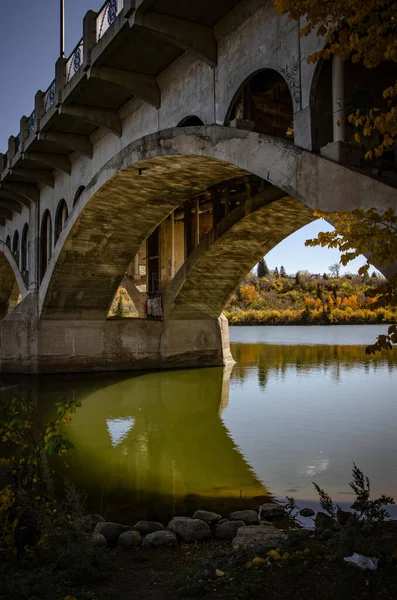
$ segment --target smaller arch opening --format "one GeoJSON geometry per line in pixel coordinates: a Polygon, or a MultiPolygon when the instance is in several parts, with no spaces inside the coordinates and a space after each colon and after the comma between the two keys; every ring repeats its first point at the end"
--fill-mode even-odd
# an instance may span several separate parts
{"type": "Polygon", "coordinates": [[[20,238],[18,230],[15,230],[13,237],[12,248],[12,253],[19,268],[20,250],[20,238]]]}
{"type": "Polygon", "coordinates": [[[194,115],[191,115],[185,118],[176,126],[179,127],[200,126],[204,125],[203,121],[198,117],[194,115]]]}
{"type": "Polygon", "coordinates": [[[273,69],[265,69],[256,73],[245,81],[236,94],[230,106],[226,120],[227,125],[293,141],[294,137],[293,114],[293,106],[289,88],[283,77],[273,69]]]}
{"type": "Polygon", "coordinates": [[[40,243],[40,281],[43,278],[52,255],[52,222],[50,213],[48,209],[44,213],[42,220],[41,228],[40,243]]]}
{"type": "Polygon", "coordinates": [[[6,245],[9,249],[11,252],[11,239],[9,235],[8,235],[6,239],[6,245]]]}
{"type": "Polygon", "coordinates": [[[81,187],[80,185],[76,192],[73,202],[73,207],[74,207],[85,189],[85,186],[82,185],[81,187]]]}
{"type": "Polygon", "coordinates": [[[61,199],[58,205],[55,220],[55,243],[57,242],[60,235],[65,225],[66,221],[68,217],[68,211],[66,201],[63,199],[61,199]]]}
{"type": "Polygon", "coordinates": [[[29,269],[29,227],[26,223],[22,231],[21,248],[21,270],[23,278],[27,277],[29,269]]]}

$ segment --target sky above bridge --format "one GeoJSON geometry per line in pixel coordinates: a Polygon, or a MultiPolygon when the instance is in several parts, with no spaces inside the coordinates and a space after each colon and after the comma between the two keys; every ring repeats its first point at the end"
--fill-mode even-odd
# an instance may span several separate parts
{"type": "MultiPolygon", "coordinates": [[[[0,22],[0,65],[1,83],[0,106],[0,151],[5,152],[7,148],[8,137],[19,132],[20,118],[24,115],[29,116],[33,110],[35,93],[40,89],[45,91],[55,75],[55,63],[59,55],[59,0],[53,0],[4,0],[0,22]]],[[[305,248],[304,242],[307,238],[314,237],[318,231],[325,231],[331,227],[326,223],[317,221],[298,231],[276,247],[266,258],[269,267],[274,268],[283,265],[288,273],[306,269],[314,273],[328,272],[330,265],[339,261],[339,254],[336,250],[305,248]]],[[[69,55],[82,35],[83,17],[87,10],[97,10],[103,5],[103,0],[65,0],[65,55],[69,55]]],[[[341,272],[356,272],[364,260],[356,260],[341,272]]]]}

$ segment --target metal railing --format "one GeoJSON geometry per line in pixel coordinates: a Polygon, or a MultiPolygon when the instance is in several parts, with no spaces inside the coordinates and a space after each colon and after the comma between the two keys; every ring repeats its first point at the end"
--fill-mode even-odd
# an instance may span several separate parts
{"type": "Polygon", "coordinates": [[[28,119],[27,128],[27,137],[35,133],[36,125],[35,120],[36,114],[34,109],[33,111],[29,117],[28,119]]]}
{"type": "Polygon", "coordinates": [[[97,31],[97,41],[99,41],[104,34],[109,28],[113,23],[123,7],[123,0],[107,0],[99,11],[96,21],[97,31]]]}
{"type": "Polygon", "coordinates": [[[55,104],[56,86],[55,78],[50,85],[45,93],[44,98],[44,112],[46,112],[55,104]]]}
{"type": "Polygon", "coordinates": [[[15,139],[15,154],[16,154],[20,151],[21,147],[21,145],[20,134],[18,134],[15,139]]]}
{"type": "Polygon", "coordinates": [[[69,57],[66,64],[66,82],[69,82],[70,80],[80,68],[82,66],[83,58],[83,37],[78,43],[73,51],[69,57]]]}

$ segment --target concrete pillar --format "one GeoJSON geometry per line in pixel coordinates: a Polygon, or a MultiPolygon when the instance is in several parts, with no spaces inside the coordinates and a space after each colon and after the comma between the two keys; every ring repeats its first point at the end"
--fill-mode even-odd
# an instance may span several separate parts
{"type": "Polygon", "coordinates": [[[175,215],[174,211],[173,211],[170,217],[171,227],[171,258],[170,256],[171,264],[171,272],[170,274],[172,280],[175,274],[175,220],[174,215],[175,215]]]}
{"type": "Polygon", "coordinates": [[[35,98],[35,133],[38,133],[40,129],[40,121],[44,114],[44,98],[45,94],[46,93],[41,90],[40,90],[36,93],[35,98]]]}
{"type": "Polygon", "coordinates": [[[52,255],[52,238],[51,223],[51,219],[47,217],[46,222],[46,250],[47,248],[46,264],[48,265],[52,255]]]}
{"type": "Polygon", "coordinates": [[[29,272],[28,277],[28,286],[29,290],[34,290],[38,288],[39,284],[39,243],[40,239],[39,230],[40,232],[39,223],[39,213],[38,204],[34,202],[31,202],[29,212],[29,232],[28,255],[29,272]]]}
{"type": "Polygon", "coordinates": [[[344,62],[341,56],[334,55],[332,61],[332,84],[333,106],[333,136],[334,142],[345,141],[345,121],[346,117],[345,110],[345,96],[344,73],[344,62]]]}
{"type": "Polygon", "coordinates": [[[11,167],[16,151],[16,140],[15,136],[10,136],[8,142],[8,166],[11,167]]]}
{"type": "Polygon", "coordinates": [[[199,198],[198,196],[195,200],[195,246],[199,245],[200,239],[200,221],[199,202],[199,198]]]}
{"type": "Polygon", "coordinates": [[[0,153],[0,173],[4,170],[5,166],[4,168],[4,155],[5,157],[4,153],[0,153]]]}
{"type": "Polygon", "coordinates": [[[83,64],[82,66],[84,71],[88,70],[91,64],[91,54],[92,50],[96,43],[96,38],[97,34],[96,29],[96,24],[97,14],[94,10],[89,10],[85,15],[83,22],[83,64]]]}
{"type": "Polygon", "coordinates": [[[188,257],[193,249],[192,236],[192,202],[189,200],[184,203],[184,230],[185,252],[185,262],[188,257]]]}
{"type": "Polygon", "coordinates": [[[62,93],[64,88],[66,84],[66,78],[67,58],[60,57],[56,62],[55,73],[55,103],[58,108],[61,104],[62,100],[62,93]]]}
{"type": "Polygon", "coordinates": [[[26,140],[28,136],[28,124],[29,118],[25,116],[23,116],[20,121],[20,148],[23,153],[24,149],[24,148],[26,140]]]}
{"type": "Polygon", "coordinates": [[[134,280],[140,279],[139,278],[139,257],[137,253],[134,258],[134,280]]]}

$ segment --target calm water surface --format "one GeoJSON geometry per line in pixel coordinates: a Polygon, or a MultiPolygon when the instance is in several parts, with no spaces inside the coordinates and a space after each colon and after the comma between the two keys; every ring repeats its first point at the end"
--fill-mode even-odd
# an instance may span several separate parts
{"type": "MultiPolygon", "coordinates": [[[[374,492],[397,496],[397,352],[371,357],[365,356],[365,348],[383,328],[379,326],[291,327],[231,327],[232,352],[237,364],[231,369],[218,368],[138,374],[53,376],[18,382],[22,392],[37,396],[41,420],[45,421],[52,415],[55,399],[61,395],[77,397],[83,402],[67,431],[77,450],[69,454],[67,469],[57,466],[58,472],[65,472],[88,496],[88,508],[107,514],[107,518],[129,520],[142,517],[165,519],[176,512],[188,513],[199,506],[217,508],[223,513],[243,501],[257,506],[260,496],[271,494],[279,498],[293,495],[300,505],[316,506],[316,498],[312,481],[325,488],[335,500],[346,506],[352,498],[349,486],[353,459],[370,478],[374,492]]],[[[14,386],[13,382],[3,381],[3,390],[14,386]]]]}

